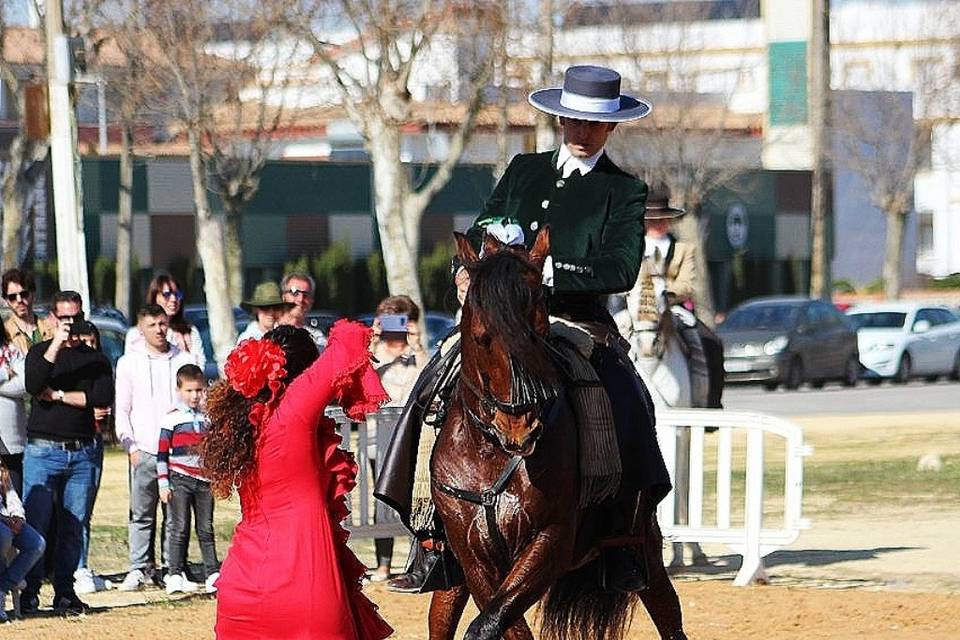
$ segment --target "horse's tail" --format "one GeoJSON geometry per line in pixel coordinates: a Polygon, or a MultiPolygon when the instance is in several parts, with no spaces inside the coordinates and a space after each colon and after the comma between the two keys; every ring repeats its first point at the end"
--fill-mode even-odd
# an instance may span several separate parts
{"type": "Polygon", "coordinates": [[[544,640],[621,640],[630,626],[634,610],[639,598],[638,594],[607,591],[601,587],[599,577],[599,558],[562,576],[548,592],[540,607],[541,633],[544,640]]]}

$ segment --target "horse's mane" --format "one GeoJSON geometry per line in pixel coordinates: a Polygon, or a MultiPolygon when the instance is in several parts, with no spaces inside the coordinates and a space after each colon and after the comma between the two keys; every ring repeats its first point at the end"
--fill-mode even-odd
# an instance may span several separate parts
{"type": "Polygon", "coordinates": [[[504,344],[505,350],[531,373],[547,379],[554,377],[553,369],[546,351],[535,339],[535,330],[528,319],[534,306],[542,303],[544,294],[541,287],[530,287],[527,278],[536,268],[529,260],[509,249],[504,249],[487,256],[469,267],[471,280],[466,302],[474,313],[478,314],[485,327],[504,344]]]}

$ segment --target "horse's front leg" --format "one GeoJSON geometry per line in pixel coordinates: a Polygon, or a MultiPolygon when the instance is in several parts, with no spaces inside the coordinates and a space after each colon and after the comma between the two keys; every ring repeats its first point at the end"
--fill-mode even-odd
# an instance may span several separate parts
{"type": "Polygon", "coordinates": [[[530,544],[524,549],[503,581],[488,597],[485,604],[471,586],[471,590],[482,611],[469,626],[464,638],[468,640],[496,640],[502,636],[506,638],[533,638],[523,618],[524,613],[537,602],[568,567],[565,561],[572,556],[573,534],[569,527],[557,524],[549,526],[534,537],[530,544]]]}
{"type": "Polygon", "coordinates": [[[429,640],[454,640],[457,627],[462,615],[464,608],[469,597],[469,593],[465,585],[459,585],[447,590],[433,592],[429,612],[429,640]]]}
{"type": "Polygon", "coordinates": [[[683,631],[682,614],[679,599],[664,566],[662,550],[663,540],[659,526],[655,519],[651,519],[646,532],[646,539],[643,549],[649,577],[648,588],[639,593],[641,600],[649,614],[663,640],[687,640],[683,631]]]}

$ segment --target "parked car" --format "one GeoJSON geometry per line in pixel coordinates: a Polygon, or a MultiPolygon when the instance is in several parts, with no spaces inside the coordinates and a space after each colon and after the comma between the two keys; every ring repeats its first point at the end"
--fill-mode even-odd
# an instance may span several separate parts
{"type": "MultiPolygon", "coordinates": [[[[206,360],[204,371],[205,377],[209,380],[219,379],[219,370],[214,354],[210,333],[209,322],[206,305],[187,305],[184,309],[184,315],[186,319],[197,327],[200,333],[206,360]]],[[[247,313],[239,307],[234,307],[233,311],[235,326],[238,333],[243,331],[250,319],[247,313]]]]}
{"type": "Polygon", "coordinates": [[[330,329],[336,321],[344,317],[343,315],[333,311],[325,310],[311,310],[307,315],[305,323],[310,327],[320,329],[325,336],[329,336],[330,329]]]}
{"type": "Polygon", "coordinates": [[[806,381],[819,388],[828,380],[838,380],[847,386],[855,386],[860,375],[860,365],[856,332],[848,319],[833,306],[823,301],[800,297],[766,297],[748,301],[732,310],[717,330],[724,344],[725,381],[730,382],[759,382],[771,391],[781,384],[794,390],[806,381]]]}
{"type": "Polygon", "coordinates": [[[948,375],[955,380],[960,379],[960,316],[947,307],[908,302],[861,304],[850,309],[847,314],[857,329],[860,356],[864,369],[864,376],[874,383],[887,378],[903,384],[914,376],[922,376],[931,381],[942,375],[948,375]]]}
{"type": "Polygon", "coordinates": [[[113,314],[106,315],[102,314],[96,309],[86,318],[96,326],[99,332],[101,348],[110,361],[115,371],[117,362],[124,352],[126,335],[128,328],[126,322],[122,322],[113,314]]]}
{"type": "MultiPolygon", "coordinates": [[[[426,345],[428,353],[432,355],[439,347],[441,342],[453,329],[456,325],[455,317],[442,313],[429,311],[425,314],[428,336],[428,344],[426,345]]],[[[368,325],[372,324],[374,318],[374,314],[363,314],[355,319],[368,325]]]]}

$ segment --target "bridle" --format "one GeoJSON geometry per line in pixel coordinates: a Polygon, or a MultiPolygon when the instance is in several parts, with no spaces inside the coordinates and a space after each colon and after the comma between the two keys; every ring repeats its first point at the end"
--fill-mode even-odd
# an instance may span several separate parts
{"type": "MultiPolygon", "coordinates": [[[[546,415],[541,419],[547,423],[553,422],[562,405],[562,385],[545,382],[527,371],[519,361],[511,356],[511,400],[504,401],[480,389],[461,371],[457,397],[468,421],[498,446],[502,446],[496,427],[479,416],[466,400],[464,390],[474,397],[486,413],[492,416],[498,411],[514,417],[521,416],[538,408],[547,407],[546,415]]],[[[435,479],[433,483],[440,491],[458,499],[478,505],[483,508],[486,524],[494,542],[503,557],[509,556],[505,539],[496,522],[496,509],[499,497],[505,490],[510,480],[523,461],[523,456],[516,454],[507,461],[496,481],[489,488],[476,492],[453,487],[435,479]]],[[[553,350],[545,338],[535,334],[539,342],[553,350]]],[[[544,432],[541,428],[533,436],[535,443],[544,432]]]]}

